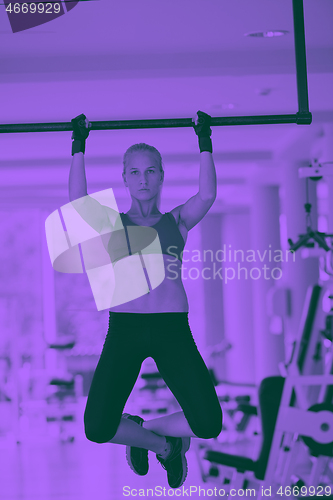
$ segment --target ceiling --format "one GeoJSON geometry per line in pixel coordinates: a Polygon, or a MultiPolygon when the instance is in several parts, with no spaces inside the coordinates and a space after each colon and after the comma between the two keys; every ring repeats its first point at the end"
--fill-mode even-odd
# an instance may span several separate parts
{"type": "MultiPolygon", "coordinates": [[[[73,116],[84,112],[91,121],[98,120],[191,117],[199,109],[216,116],[296,113],[297,103],[292,8],[292,0],[190,0],[174,1],[94,0],[80,3],[68,13],[42,26],[13,34],[4,11],[0,18],[0,95],[1,123],[15,123],[69,121],[73,116]],[[244,33],[275,29],[290,31],[287,36],[270,38],[245,38],[244,33]]],[[[35,202],[46,203],[67,195],[68,172],[70,163],[70,133],[38,133],[32,134],[1,134],[0,180],[2,204],[35,202]]],[[[182,197],[185,184],[193,192],[198,172],[197,140],[192,129],[113,131],[92,132],[87,143],[87,177],[94,189],[102,189],[105,181],[120,187],[121,157],[126,148],[135,142],[148,142],[160,149],[169,177],[170,187],[163,192],[170,197],[182,197]]],[[[225,203],[245,204],[249,201],[244,186],[254,170],[262,168],[275,183],[279,178],[277,155],[300,126],[294,125],[215,127],[213,133],[213,142],[222,196],[225,203]]],[[[313,114],[313,128],[333,119],[333,0],[304,0],[310,110],[313,114]]]]}
{"type": "MultiPolygon", "coordinates": [[[[0,27],[4,37],[8,32],[11,38],[6,55],[14,56],[88,54],[95,56],[97,54],[151,53],[198,52],[228,50],[244,51],[264,51],[269,46],[275,50],[288,49],[292,47],[291,37],[266,39],[263,46],[262,40],[244,38],[244,33],[263,30],[284,29],[293,32],[292,6],[291,0],[237,0],[226,0],[181,0],[161,0],[157,2],[153,0],[123,0],[119,2],[107,0],[83,1],[67,14],[45,25],[12,36],[7,16],[2,15],[0,27]]],[[[332,45],[333,39],[331,20],[333,9],[331,0],[304,0],[304,8],[307,42],[310,47],[322,48],[332,45]]]]}

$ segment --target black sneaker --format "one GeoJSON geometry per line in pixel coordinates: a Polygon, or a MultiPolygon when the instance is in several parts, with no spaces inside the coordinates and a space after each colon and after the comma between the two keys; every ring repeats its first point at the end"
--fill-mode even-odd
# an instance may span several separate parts
{"type": "Polygon", "coordinates": [[[185,481],[187,474],[187,462],[185,454],[188,450],[190,446],[190,437],[183,438],[166,436],[166,440],[171,444],[171,451],[169,456],[165,459],[161,458],[160,456],[156,455],[158,460],[162,466],[167,472],[168,483],[171,488],[179,488],[185,481]]]}
{"type": "MultiPolygon", "coordinates": [[[[146,449],[128,446],[126,446],[126,458],[129,465],[132,470],[137,474],[142,476],[147,474],[149,469],[148,458],[148,450],[146,449]]],[[[126,413],[122,415],[122,418],[126,418],[133,421],[142,426],[142,423],[145,421],[140,417],[131,415],[126,413]]]]}

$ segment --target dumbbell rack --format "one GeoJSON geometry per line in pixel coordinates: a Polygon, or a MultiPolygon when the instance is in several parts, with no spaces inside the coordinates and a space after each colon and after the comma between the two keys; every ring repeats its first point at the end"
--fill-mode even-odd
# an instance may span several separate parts
{"type": "Polygon", "coordinates": [[[66,431],[66,423],[71,422],[75,423],[76,417],[76,401],[75,380],[72,374],[67,372],[65,357],[65,352],[71,350],[75,345],[75,340],[69,336],[60,337],[54,342],[47,347],[55,353],[58,363],[58,371],[52,375],[49,381],[48,394],[46,398],[47,405],[46,416],[46,420],[49,424],[54,422],[58,423],[58,435],[61,441],[65,441],[74,442],[74,435],[66,431]]]}

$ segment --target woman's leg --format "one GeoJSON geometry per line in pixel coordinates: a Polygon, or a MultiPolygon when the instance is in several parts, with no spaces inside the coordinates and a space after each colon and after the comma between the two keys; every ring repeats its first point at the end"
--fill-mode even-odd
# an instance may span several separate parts
{"type": "Polygon", "coordinates": [[[180,411],[171,414],[146,421],[142,424],[144,428],[157,434],[161,436],[186,437],[197,437],[192,430],[184,414],[184,412],[180,411]]]}
{"type": "Polygon", "coordinates": [[[217,437],[222,429],[222,411],[208,370],[195,344],[188,322],[188,317],[186,313],[168,313],[163,317],[155,336],[154,351],[154,357],[159,371],[168,386],[178,401],[184,412],[179,412],[149,421],[144,424],[145,428],[162,435],[168,435],[176,437],[196,436],[206,439],[217,437]]]}
{"type": "Polygon", "coordinates": [[[166,447],[166,438],[142,427],[135,422],[122,417],[115,436],[108,442],[116,444],[121,444],[150,450],[158,454],[163,453],[166,447]]]}
{"type": "Polygon", "coordinates": [[[110,317],[109,328],[100,358],[94,374],[88,397],[84,416],[84,420],[86,437],[90,440],[99,443],[111,442],[145,448],[160,453],[165,447],[165,438],[143,428],[135,422],[121,418],[125,404],[131,392],[139,374],[142,362],[146,356],[145,328],[144,318],[139,314],[113,313],[110,317]]]}

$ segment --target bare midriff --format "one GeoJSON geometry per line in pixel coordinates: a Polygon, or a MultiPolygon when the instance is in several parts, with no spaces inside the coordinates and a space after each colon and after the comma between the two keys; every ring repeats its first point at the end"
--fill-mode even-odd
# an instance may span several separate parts
{"type": "Polygon", "coordinates": [[[111,308],[108,310],[115,312],[138,313],[153,313],[176,312],[188,312],[188,301],[181,277],[181,262],[173,257],[163,254],[165,273],[165,277],[161,284],[154,289],[150,289],[147,282],[147,293],[136,299],[111,308]]]}

